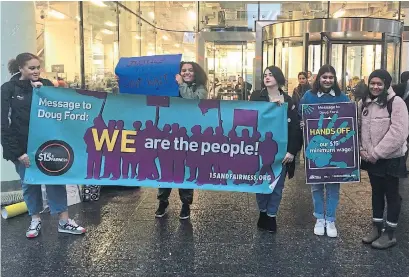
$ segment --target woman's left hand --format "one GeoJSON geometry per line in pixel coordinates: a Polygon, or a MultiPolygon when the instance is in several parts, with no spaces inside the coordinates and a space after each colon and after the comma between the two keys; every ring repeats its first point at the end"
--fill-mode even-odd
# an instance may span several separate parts
{"type": "Polygon", "coordinates": [[[374,164],[378,161],[371,155],[368,155],[367,160],[369,162],[373,164],[374,164]]]}
{"type": "Polygon", "coordinates": [[[293,162],[294,158],[294,154],[293,156],[292,154],[287,152],[284,159],[282,163],[285,164],[293,162]]]}
{"type": "Polygon", "coordinates": [[[35,88],[39,88],[40,87],[44,85],[39,81],[37,81],[35,82],[31,81],[31,85],[35,88]]]}
{"type": "Polygon", "coordinates": [[[279,99],[276,99],[271,102],[278,104],[276,105],[280,106],[284,103],[279,99]]]}

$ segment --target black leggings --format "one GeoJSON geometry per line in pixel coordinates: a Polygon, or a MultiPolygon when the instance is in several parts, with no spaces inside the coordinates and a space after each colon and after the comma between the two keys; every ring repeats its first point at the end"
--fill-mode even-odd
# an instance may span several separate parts
{"type": "Polygon", "coordinates": [[[399,178],[388,175],[381,177],[373,175],[369,173],[369,176],[372,189],[372,201],[373,217],[374,221],[380,221],[383,217],[385,205],[385,197],[386,195],[387,207],[387,223],[390,225],[397,225],[401,207],[401,203],[402,199],[399,193],[399,178]]]}

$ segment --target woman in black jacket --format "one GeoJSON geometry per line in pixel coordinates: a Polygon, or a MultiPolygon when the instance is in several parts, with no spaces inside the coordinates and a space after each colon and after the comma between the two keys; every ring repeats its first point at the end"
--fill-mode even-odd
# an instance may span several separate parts
{"type": "Polygon", "coordinates": [[[288,104],[288,109],[287,113],[288,117],[288,139],[287,154],[282,162],[283,166],[280,178],[271,194],[256,194],[256,197],[260,212],[258,223],[258,227],[271,232],[275,232],[277,228],[276,220],[276,216],[282,197],[282,193],[287,173],[290,179],[294,176],[295,166],[294,158],[301,148],[302,138],[302,134],[299,123],[299,120],[296,107],[293,102],[292,98],[281,89],[285,83],[285,79],[283,74],[279,67],[271,66],[264,69],[264,80],[262,85],[263,89],[260,91],[255,91],[251,96],[250,101],[260,101],[273,102],[279,105],[285,102],[288,104]]]}
{"type": "MultiPolygon", "coordinates": [[[[1,86],[1,142],[3,149],[3,155],[4,159],[11,161],[15,164],[16,170],[21,179],[24,199],[27,206],[29,214],[32,218],[31,223],[26,233],[26,238],[34,238],[38,236],[41,228],[41,224],[40,213],[43,208],[42,194],[40,185],[33,185],[24,183],[25,169],[32,164],[27,153],[30,114],[33,90],[33,87],[48,86],[54,86],[49,80],[40,78],[40,62],[38,57],[29,53],[22,53],[10,61],[8,65],[9,72],[12,74],[12,79],[1,86]]],[[[77,224],[68,217],[66,185],[50,185],[46,186],[49,205],[51,214],[59,214],[58,232],[74,234],[81,234],[85,233],[85,229],[77,224]]]]}

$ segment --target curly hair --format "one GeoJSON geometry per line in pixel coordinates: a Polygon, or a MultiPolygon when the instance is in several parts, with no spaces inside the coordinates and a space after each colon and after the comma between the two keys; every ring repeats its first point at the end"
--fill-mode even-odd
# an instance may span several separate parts
{"type": "Polygon", "coordinates": [[[18,55],[17,56],[15,59],[11,59],[8,63],[8,69],[10,74],[15,74],[19,72],[20,68],[25,66],[27,62],[33,59],[39,60],[39,57],[33,54],[29,53],[22,53],[18,55]]]}
{"type": "Polygon", "coordinates": [[[334,76],[334,83],[332,87],[332,89],[338,97],[341,93],[341,90],[338,84],[336,73],[335,69],[330,65],[323,65],[318,72],[316,78],[312,87],[312,92],[316,94],[320,91],[321,88],[320,81],[321,76],[325,74],[326,73],[332,73],[334,76]]]}
{"type": "Polygon", "coordinates": [[[201,85],[206,87],[208,79],[206,74],[204,70],[200,67],[200,65],[195,62],[181,62],[180,65],[180,72],[179,70],[180,74],[183,66],[183,65],[188,64],[192,66],[193,67],[194,75],[195,80],[194,81],[197,85],[201,85]]]}

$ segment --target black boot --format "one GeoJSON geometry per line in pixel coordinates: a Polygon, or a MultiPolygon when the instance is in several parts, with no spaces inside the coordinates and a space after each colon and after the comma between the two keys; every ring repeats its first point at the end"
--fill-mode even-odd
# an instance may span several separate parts
{"type": "Polygon", "coordinates": [[[387,225],[386,229],[382,234],[379,239],[378,239],[372,243],[372,246],[373,248],[382,250],[387,249],[396,245],[397,242],[395,237],[394,234],[396,228],[392,227],[387,225]]]}
{"type": "Polygon", "coordinates": [[[273,217],[267,216],[267,231],[271,233],[275,233],[277,229],[276,217],[273,217]]]}
{"type": "Polygon", "coordinates": [[[372,229],[369,234],[362,238],[362,242],[365,244],[370,244],[379,238],[381,235],[382,234],[383,222],[373,222],[372,225],[372,229]]]}
{"type": "Polygon", "coordinates": [[[265,212],[260,212],[259,218],[257,223],[257,227],[261,229],[265,229],[267,228],[267,224],[266,224],[268,219],[267,217],[267,213],[265,212]]]}

